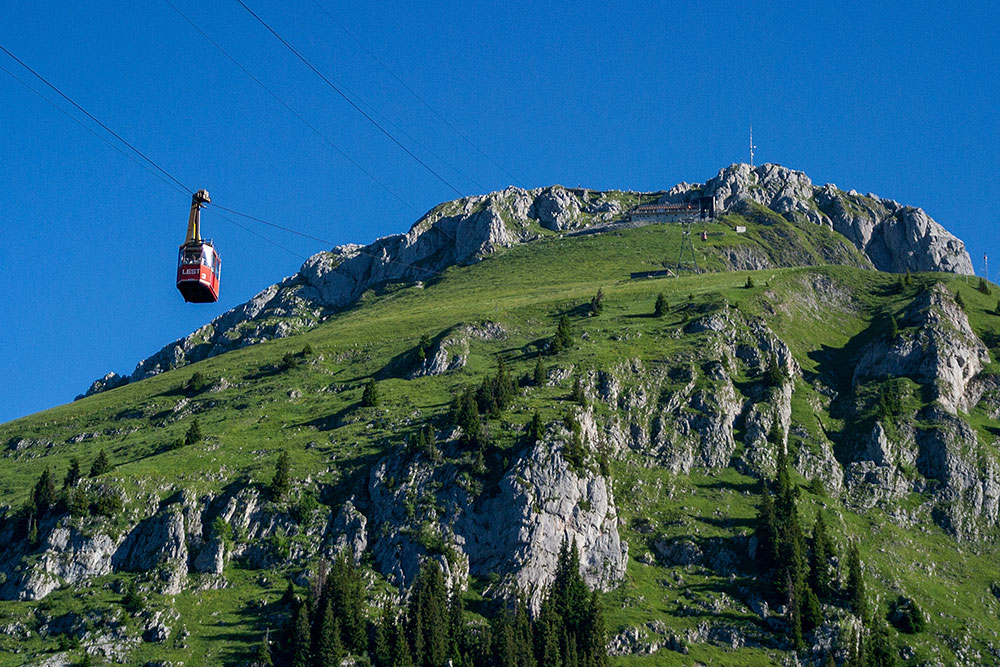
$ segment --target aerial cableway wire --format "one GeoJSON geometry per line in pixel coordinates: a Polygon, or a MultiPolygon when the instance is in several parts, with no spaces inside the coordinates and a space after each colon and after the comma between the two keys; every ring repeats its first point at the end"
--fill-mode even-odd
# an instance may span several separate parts
{"type": "Polygon", "coordinates": [[[0,49],[24,68],[80,111],[108,132],[160,172],[182,188],[190,195],[193,191],[117,133],[98,119],[55,86],[37,72],[0,44],[0,49]]]}
{"type": "Polygon", "coordinates": [[[415,91],[357,38],[339,21],[326,8],[319,0],[313,0],[319,9],[329,17],[331,21],[341,29],[357,45],[416,99],[420,102],[437,118],[470,146],[513,181],[514,184],[524,187],[520,181],[457,128],[415,91]]]}
{"type": "Polygon", "coordinates": [[[387,137],[432,175],[461,197],[465,196],[462,192],[420,158],[388,131],[325,75],[307,58],[277,32],[242,0],[237,0],[238,3],[312,71],[323,80],[326,84],[387,137]]]}
{"type": "Polygon", "coordinates": [[[82,128],[96,137],[113,149],[130,160],[167,185],[187,195],[192,193],[182,189],[174,182],[166,178],[147,164],[126,151],[87,125],[38,91],[25,81],[0,64],[0,69],[17,81],[23,86],[57,110],[82,128]]]}
{"type": "Polygon", "coordinates": [[[419,213],[418,209],[394,191],[337,145],[322,132],[303,117],[282,98],[274,92],[196,24],[169,0],[163,1],[178,14],[210,43],[265,91],[291,113],[329,146],[361,171],[384,190],[407,207],[414,213],[419,213]]]}
{"type": "MultiPolygon", "coordinates": [[[[186,195],[191,195],[193,191],[186,187],[183,183],[97,118],[83,107],[0,44],[0,49],[46,85],[143,159],[149,165],[155,167],[155,171],[114,145],[109,141],[58,106],[7,69],[0,66],[1,69],[22,85],[62,112],[79,125],[113,147],[121,153],[147,170],[166,184],[182,192],[186,195]]],[[[338,245],[331,241],[307,234],[273,222],[213,203],[210,206],[268,226],[333,246],[338,245]]],[[[237,222],[223,213],[219,213],[220,217],[249,233],[303,260],[307,258],[237,222]]],[[[358,250],[358,254],[368,256],[376,260],[408,267],[423,272],[440,275],[441,272],[358,250]]],[[[358,282],[353,276],[347,275],[352,280],[358,282]]]]}
{"type": "MultiPolygon", "coordinates": [[[[6,73],[82,127],[102,140],[158,178],[166,184],[190,196],[193,191],[186,187],[183,183],[105,124],[3,46],[0,45],[1,50],[81,112],[142,158],[145,162],[141,162],[134,157],[115,145],[47,98],[4,67],[6,73]],[[155,171],[148,166],[155,167],[155,171]]],[[[221,215],[224,219],[251,234],[301,259],[307,258],[268,238],[253,231],[225,215],[221,215]]]]}
{"type": "MultiPolygon", "coordinates": [[[[306,238],[324,243],[333,246],[339,245],[331,241],[307,234],[296,230],[255,216],[222,206],[213,202],[208,205],[213,208],[217,208],[222,210],[248,219],[272,227],[306,238]]],[[[413,264],[390,259],[383,256],[361,250],[355,249],[354,252],[382,262],[404,266],[420,271],[436,275],[443,275],[442,272],[418,266],[413,264]]]]}

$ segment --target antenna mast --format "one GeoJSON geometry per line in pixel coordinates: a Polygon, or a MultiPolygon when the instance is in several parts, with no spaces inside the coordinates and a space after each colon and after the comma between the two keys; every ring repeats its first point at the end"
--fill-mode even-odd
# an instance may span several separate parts
{"type": "Polygon", "coordinates": [[[753,142],[752,131],[752,122],[749,127],[749,146],[750,160],[750,164],[751,170],[754,166],[754,151],[756,147],[753,142]]]}

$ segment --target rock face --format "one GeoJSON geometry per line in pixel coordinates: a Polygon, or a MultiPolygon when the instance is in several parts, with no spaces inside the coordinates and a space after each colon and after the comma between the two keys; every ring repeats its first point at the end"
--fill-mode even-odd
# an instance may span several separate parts
{"type": "Polygon", "coordinates": [[[925,397],[934,402],[918,414],[900,414],[891,430],[881,419],[873,425],[869,436],[856,447],[847,465],[848,488],[855,502],[862,507],[896,500],[911,492],[928,493],[936,522],[959,536],[975,537],[985,527],[997,525],[1000,494],[1000,471],[992,455],[979,442],[976,433],[959,414],[973,409],[992,380],[981,379],[981,372],[990,359],[988,350],[972,330],[965,313],[945,287],[937,284],[916,296],[899,320],[900,332],[892,337],[876,337],[858,356],[853,377],[855,388],[867,382],[881,382],[895,378],[908,378],[918,383],[925,397]],[[915,480],[904,471],[915,466],[920,476],[915,480]]]}
{"type": "MultiPolygon", "coordinates": [[[[537,239],[540,228],[559,232],[593,226],[598,232],[628,211],[628,201],[621,193],[551,187],[528,190],[514,188],[443,203],[419,219],[407,233],[385,237],[365,246],[350,244],[312,255],[297,273],[268,288],[184,338],[178,339],[139,363],[129,376],[110,373],[91,384],[87,396],[241,347],[299,332],[318,324],[324,317],[356,302],[365,292],[393,284],[414,284],[432,277],[447,267],[472,263],[505,247],[537,239]]],[[[714,196],[719,212],[738,210],[750,200],[788,217],[827,227],[845,236],[879,270],[899,272],[936,270],[972,274],[972,265],[963,243],[920,210],[870,195],[842,191],[831,185],[816,188],[805,174],[772,164],[755,167],[736,163],[702,185],[681,183],[662,196],[663,201],[692,201],[701,196],[714,196]]],[[[773,262],[753,247],[738,245],[723,252],[722,260],[735,270],[768,268],[773,262]]],[[[428,372],[450,367],[455,361],[446,349],[428,363],[428,372]]],[[[838,262],[842,252],[820,259],[823,263],[838,262]]],[[[793,263],[810,263],[805,256],[793,263]]]]}
{"type": "Polygon", "coordinates": [[[702,196],[714,197],[717,211],[733,211],[749,200],[791,218],[796,214],[813,223],[827,226],[845,237],[866,255],[876,269],[891,272],[945,271],[970,275],[974,273],[971,261],[963,243],[921,210],[870,194],[862,195],[854,191],[845,192],[830,184],[818,188],[805,174],[771,163],[752,168],[746,164],[735,164],[720,171],[718,175],[701,184],[678,186],[663,196],[663,200],[671,202],[693,201],[702,196]]]}
{"type": "MultiPolygon", "coordinates": [[[[552,581],[560,548],[564,541],[577,545],[581,559],[581,574],[590,586],[607,590],[624,576],[628,546],[620,539],[613,496],[607,480],[589,467],[573,470],[561,454],[569,433],[559,423],[550,427],[548,436],[523,453],[502,477],[495,492],[486,497],[474,497],[470,481],[456,464],[432,466],[422,457],[408,461],[403,457],[389,457],[372,470],[369,482],[368,524],[384,527],[371,537],[370,545],[378,568],[403,588],[411,584],[424,557],[432,557],[442,564],[450,585],[462,585],[469,573],[481,577],[498,575],[503,585],[493,593],[504,595],[519,589],[529,596],[532,608],[537,610],[544,587],[552,581]]],[[[580,417],[584,441],[596,444],[601,438],[589,414],[580,417]]]]}
{"type": "Polygon", "coordinates": [[[967,317],[946,288],[939,284],[921,294],[908,306],[899,325],[907,328],[891,340],[877,342],[869,346],[858,360],[854,375],[855,385],[867,380],[889,377],[909,377],[932,388],[935,398],[948,412],[967,411],[979,400],[973,381],[990,361],[988,350],[971,329],[967,317]]]}

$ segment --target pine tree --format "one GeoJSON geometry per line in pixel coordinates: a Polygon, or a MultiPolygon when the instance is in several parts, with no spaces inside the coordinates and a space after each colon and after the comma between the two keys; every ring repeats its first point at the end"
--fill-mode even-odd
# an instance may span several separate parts
{"type": "Polygon", "coordinates": [[[313,666],[319,667],[338,666],[343,656],[343,647],[341,641],[340,619],[335,616],[332,604],[328,597],[322,609],[319,627],[312,653],[313,666]]]}
{"type": "Polygon", "coordinates": [[[381,401],[381,397],[375,380],[372,378],[365,383],[362,395],[361,402],[362,407],[377,407],[381,401]]]}
{"type": "MultiPolygon", "coordinates": [[[[533,373],[533,385],[540,387],[544,385],[546,381],[546,370],[542,360],[541,354],[539,354],[537,358],[533,373]]],[[[1000,312],[1000,302],[998,302],[998,312],[1000,312]]]]}
{"type": "Polygon", "coordinates": [[[362,587],[362,579],[345,551],[340,553],[331,568],[324,591],[324,595],[330,604],[334,617],[338,620],[340,628],[340,639],[345,647],[356,653],[360,653],[364,650],[366,642],[364,618],[362,614],[363,598],[362,587]]]}
{"type": "Polygon", "coordinates": [[[548,597],[543,600],[536,624],[536,648],[535,655],[538,665],[547,667],[551,665],[561,665],[560,650],[561,622],[554,608],[554,602],[548,597]]]}
{"type": "Polygon", "coordinates": [[[67,488],[67,503],[68,509],[71,515],[77,517],[82,517],[87,515],[90,509],[90,499],[86,487],[82,486],[67,488]]]}
{"type": "Polygon", "coordinates": [[[585,630],[582,636],[586,642],[585,654],[588,666],[596,667],[607,667],[607,651],[606,646],[607,638],[601,602],[598,592],[596,590],[592,592],[586,621],[585,630]]]}
{"type": "Polygon", "coordinates": [[[569,348],[573,342],[572,326],[567,315],[563,314],[558,321],[556,333],[552,341],[551,347],[552,353],[559,353],[569,348]]]}
{"type": "Polygon", "coordinates": [[[544,435],[544,426],[542,420],[538,411],[536,410],[533,414],[531,421],[528,426],[526,436],[528,444],[532,444],[543,439],[544,435]]]}
{"type": "Polygon", "coordinates": [[[455,663],[461,659],[461,645],[465,628],[464,619],[464,604],[461,590],[456,582],[448,598],[448,642],[447,657],[455,663]]]}
{"type": "Polygon", "coordinates": [[[420,338],[417,348],[417,359],[419,363],[423,364],[427,357],[427,353],[430,348],[431,342],[429,337],[425,334],[420,338]]]}
{"type": "Polygon", "coordinates": [[[395,621],[390,603],[386,601],[383,605],[378,622],[374,624],[373,643],[371,652],[375,662],[376,667],[389,667],[392,662],[392,647],[393,633],[395,629],[395,621]]]}
{"type": "Polygon", "coordinates": [[[778,545],[777,522],[772,495],[765,482],[761,479],[760,486],[760,501],[755,534],[757,538],[756,560],[762,570],[770,570],[778,564],[778,545]]]}
{"type": "Polygon", "coordinates": [[[883,620],[877,620],[865,647],[865,667],[896,667],[898,663],[898,657],[889,637],[887,628],[883,620]]]}
{"type": "Polygon", "coordinates": [[[419,663],[417,647],[419,642],[421,649],[419,656],[425,665],[443,665],[447,659],[449,640],[449,615],[447,593],[441,568],[437,562],[427,560],[422,564],[411,595],[410,606],[410,617],[419,621],[419,628],[416,622],[410,634],[414,639],[414,654],[415,662],[419,663]]]}
{"type": "Polygon", "coordinates": [[[860,557],[856,541],[852,542],[847,553],[847,563],[848,575],[846,589],[848,601],[854,614],[862,619],[867,619],[867,603],[860,557]]]}
{"type": "Polygon", "coordinates": [[[803,586],[801,595],[802,603],[802,627],[803,631],[808,632],[822,625],[823,621],[822,610],[819,599],[815,592],[808,586],[803,586]]]}
{"type": "Polygon", "coordinates": [[[961,292],[956,292],[954,301],[960,308],[965,309],[965,303],[964,299],[961,294],[961,292]]]}
{"type": "Polygon", "coordinates": [[[57,493],[55,480],[49,468],[47,466],[40,476],[33,490],[32,501],[35,516],[41,517],[45,515],[55,504],[57,500],[57,493]]]}
{"type": "Polygon", "coordinates": [[[816,518],[813,529],[809,568],[809,585],[819,598],[825,599],[832,593],[832,580],[829,563],[829,559],[836,554],[821,510],[817,510],[816,518]]]}
{"type": "Polygon", "coordinates": [[[292,667],[308,667],[310,663],[310,653],[311,641],[310,628],[307,605],[303,603],[299,605],[293,630],[290,644],[291,652],[291,663],[292,667]]]}
{"type": "Polygon", "coordinates": [[[602,289],[600,287],[590,303],[590,315],[595,316],[600,315],[603,309],[604,294],[602,289]]]}
{"type": "Polygon", "coordinates": [[[575,377],[573,386],[571,392],[570,399],[575,402],[581,405],[586,405],[586,396],[580,376],[575,377]]]}
{"type": "Polygon", "coordinates": [[[188,446],[195,444],[201,441],[203,437],[199,421],[198,419],[194,419],[190,425],[184,437],[184,444],[188,446]]]}
{"type": "Polygon", "coordinates": [[[482,447],[485,443],[485,434],[483,428],[478,405],[470,389],[459,395],[457,406],[457,414],[454,423],[461,428],[463,435],[462,439],[465,444],[478,448],[482,447]]]}
{"type": "Polygon", "coordinates": [[[106,453],[102,448],[93,462],[91,467],[89,477],[95,477],[105,473],[110,469],[110,462],[106,453]]]}
{"type": "Polygon", "coordinates": [[[988,282],[984,278],[980,277],[977,289],[982,293],[988,296],[991,292],[988,282]]]}
{"type": "Polygon", "coordinates": [[[81,478],[81,470],[79,461],[77,457],[71,457],[69,468],[63,481],[63,488],[67,489],[75,485],[81,478]]]}
{"type": "Polygon", "coordinates": [[[653,316],[661,319],[666,313],[668,308],[667,300],[662,292],[658,294],[654,307],[653,316]]]}
{"type": "Polygon", "coordinates": [[[184,386],[189,397],[197,394],[203,390],[206,384],[206,380],[204,374],[200,371],[195,371],[184,386]]]}
{"type": "Polygon", "coordinates": [[[750,289],[754,288],[755,285],[752,276],[748,275],[744,286],[745,289],[750,289]]]}
{"type": "Polygon", "coordinates": [[[566,443],[563,452],[564,457],[573,469],[578,470],[582,469],[585,462],[586,452],[583,443],[582,434],[582,430],[579,422],[571,411],[567,410],[563,419],[564,424],[570,433],[569,442],[566,443]]]}
{"type": "Polygon", "coordinates": [[[296,601],[296,598],[294,585],[291,579],[289,579],[287,586],[280,600],[279,599],[279,604],[286,605],[290,604],[296,601]]]}
{"type": "Polygon", "coordinates": [[[121,603],[125,609],[130,615],[134,616],[142,612],[145,607],[145,600],[140,594],[135,580],[130,580],[126,586],[124,594],[121,603]]]}
{"type": "Polygon", "coordinates": [[[899,336],[900,330],[897,319],[894,314],[890,314],[890,339],[894,339],[899,336]]]}
{"type": "Polygon", "coordinates": [[[269,487],[270,494],[273,500],[278,502],[284,498],[290,487],[290,456],[287,450],[283,450],[279,456],[275,466],[275,472],[269,487]]]}
{"type": "Polygon", "coordinates": [[[392,644],[391,663],[391,667],[413,667],[414,663],[410,647],[402,624],[398,621],[393,624],[392,644]]]}
{"type": "Polygon", "coordinates": [[[274,663],[271,653],[271,648],[269,643],[269,639],[266,633],[258,646],[255,657],[254,664],[263,667],[272,667],[274,663]]]}

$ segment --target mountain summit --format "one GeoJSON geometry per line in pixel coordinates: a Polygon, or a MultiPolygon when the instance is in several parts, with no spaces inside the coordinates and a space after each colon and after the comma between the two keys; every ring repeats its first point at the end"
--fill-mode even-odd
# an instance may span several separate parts
{"type": "Polygon", "coordinates": [[[138,364],[130,375],[109,374],[91,384],[88,395],[257,342],[284,337],[317,325],[325,316],[354,304],[366,291],[400,283],[409,284],[430,280],[451,266],[466,265],[514,245],[536,241],[551,233],[609,232],[638,224],[629,220],[629,211],[639,203],[655,201],[666,203],[694,202],[703,196],[714,199],[716,215],[734,225],[764,222],[757,206],[779,215],[795,227],[794,235],[810,234],[809,226],[835,232],[811,253],[796,239],[785,239],[780,249],[768,240],[707,248],[702,252],[722,259],[722,268],[734,270],[817,264],[846,264],[895,273],[941,271],[970,275],[975,274],[965,244],[921,210],[870,194],[839,190],[833,183],[815,187],[805,173],[774,164],[759,165],[733,164],[702,184],[681,183],[664,192],[601,191],[555,186],[526,190],[516,187],[439,204],[421,218],[406,233],[385,237],[365,246],[350,244],[315,254],[304,263],[299,272],[270,287],[186,337],[174,341],[138,364]],[[847,252],[846,241],[861,253],[847,252]]]}

